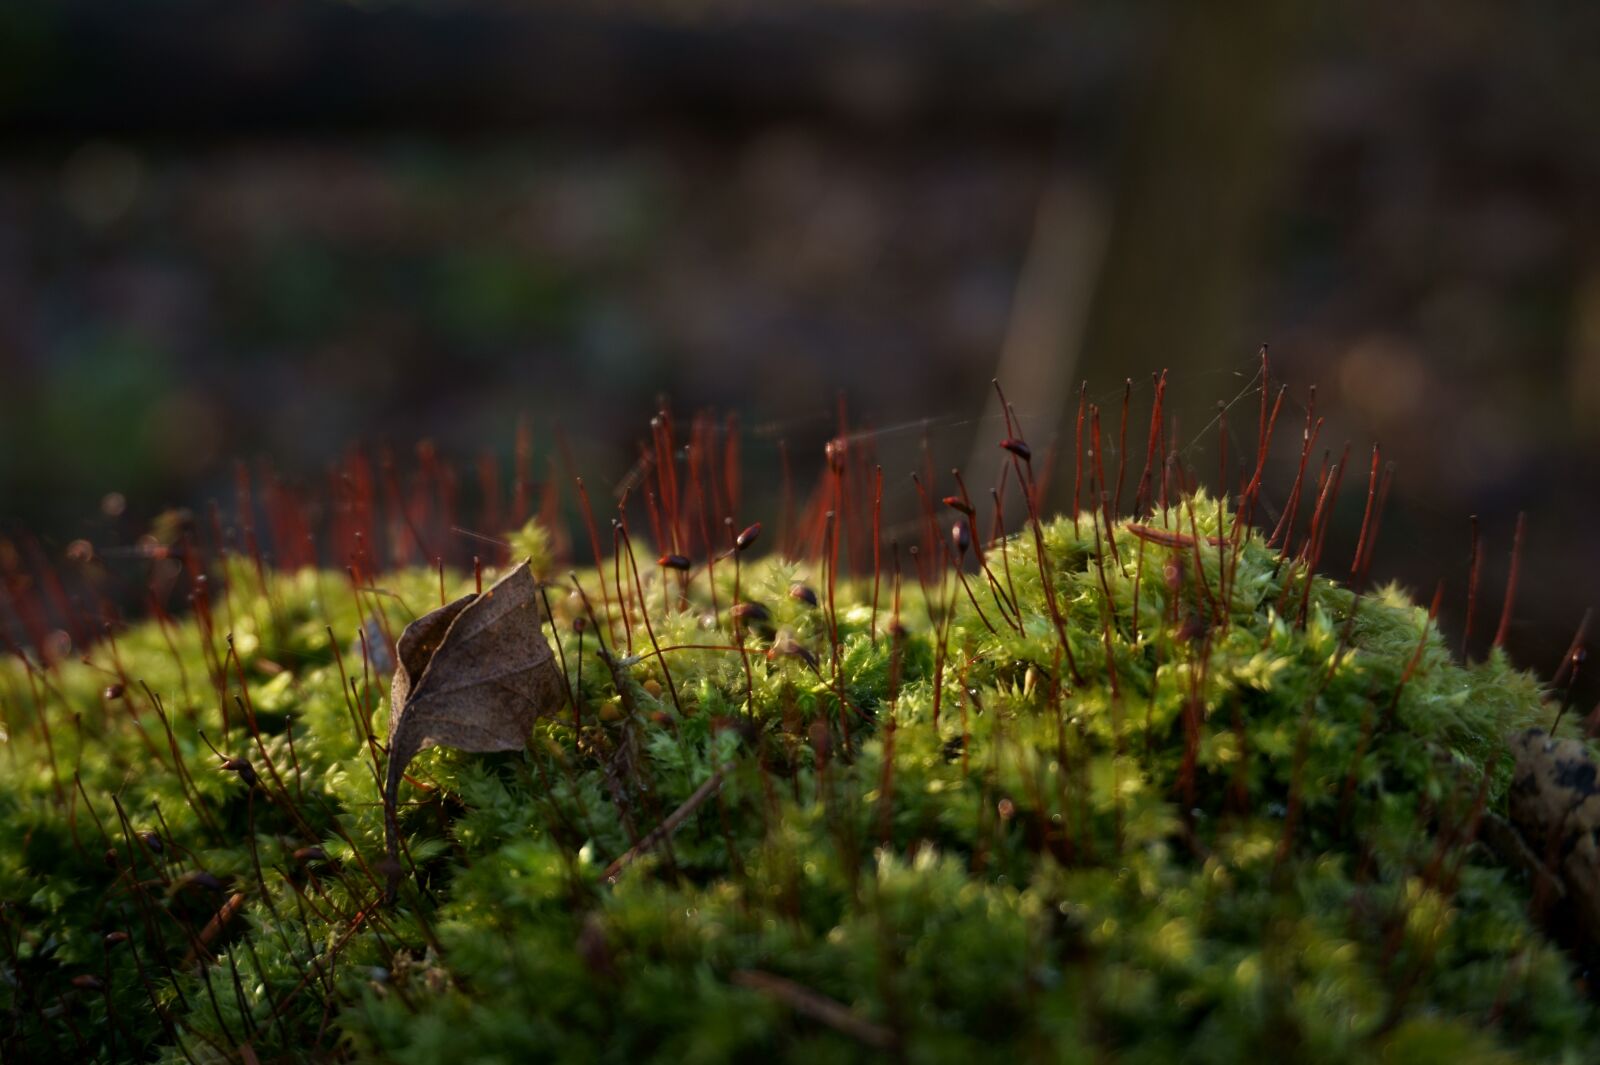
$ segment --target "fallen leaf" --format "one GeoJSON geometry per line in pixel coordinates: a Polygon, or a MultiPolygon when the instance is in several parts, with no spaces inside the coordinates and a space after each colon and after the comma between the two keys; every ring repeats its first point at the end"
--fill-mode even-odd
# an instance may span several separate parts
{"type": "Polygon", "coordinates": [[[416,619],[403,631],[396,648],[398,661],[392,681],[388,765],[384,797],[391,899],[398,882],[398,831],[396,811],[399,786],[409,762],[423,749],[438,745],[475,753],[522,749],[537,718],[562,707],[566,686],[542,631],[536,584],[528,563],[523,563],[482,594],[468,595],[416,619]]]}

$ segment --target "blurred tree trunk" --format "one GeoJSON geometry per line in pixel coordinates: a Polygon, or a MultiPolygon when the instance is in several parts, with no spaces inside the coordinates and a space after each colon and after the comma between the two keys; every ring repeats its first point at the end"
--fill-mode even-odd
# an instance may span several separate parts
{"type": "MultiPolygon", "coordinates": [[[[1167,412],[1179,419],[1180,441],[1187,443],[1213,418],[1216,400],[1232,398],[1244,383],[1227,372],[1248,367],[1262,338],[1250,329],[1251,296],[1264,232],[1284,165],[1283,93],[1307,16],[1298,5],[1269,0],[1242,0],[1224,5],[1172,3],[1165,39],[1136,105],[1115,186],[1111,234],[1088,322],[1077,379],[1089,380],[1091,394],[1115,392],[1125,377],[1144,384],[1154,370],[1172,369],[1167,412]]],[[[1076,389],[1067,398],[1064,426],[1076,415],[1076,389]]]]}
{"type": "Polygon", "coordinates": [[[1590,262],[1578,279],[1573,299],[1573,324],[1568,386],[1575,435],[1578,439],[1592,441],[1600,438],[1600,256],[1590,262]]]}

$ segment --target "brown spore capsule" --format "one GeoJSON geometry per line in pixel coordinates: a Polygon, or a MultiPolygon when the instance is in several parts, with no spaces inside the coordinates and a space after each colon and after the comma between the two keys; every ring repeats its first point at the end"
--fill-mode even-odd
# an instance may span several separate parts
{"type": "Polygon", "coordinates": [[[815,655],[807,648],[801,644],[790,634],[784,632],[773,644],[768,653],[768,658],[783,657],[798,657],[815,669],[818,663],[815,655]]]}
{"type": "Polygon", "coordinates": [[[959,557],[963,557],[970,548],[971,544],[970,532],[966,523],[958,521],[951,526],[951,539],[952,545],[959,557]]]}
{"type": "Polygon", "coordinates": [[[771,612],[765,605],[755,602],[742,602],[734,605],[730,610],[730,617],[737,626],[760,626],[769,623],[771,619],[771,612]]]}
{"type": "Polygon", "coordinates": [[[247,787],[254,788],[258,782],[258,777],[251,763],[243,758],[234,757],[225,759],[221,767],[222,770],[237,773],[242,781],[247,787]]]}

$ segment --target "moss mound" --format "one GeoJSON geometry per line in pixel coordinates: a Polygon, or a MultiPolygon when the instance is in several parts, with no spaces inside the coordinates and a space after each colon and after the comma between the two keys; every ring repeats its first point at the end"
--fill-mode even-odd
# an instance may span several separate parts
{"type": "Polygon", "coordinates": [[[738,572],[748,652],[733,644],[734,563],[707,574],[643,582],[651,629],[592,573],[579,576],[614,659],[609,667],[570,582],[551,585],[552,638],[578,699],[541,717],[526,751],[485,757],[434,748],[412,763],[402,798],[405,886],[386,906],[381,780],[389,640],[441,598],[437,573],[394,573],[358,590],[341,574],[264,575],[237,563],[195,619],[138,626],[92,648],[85,663],[5,668],[0,787],[0,1042],[7,1060],[836,1061],[872,1059],[1233,1062],[1288,1051],[1300,1061],[1597,1061],[1600,1028],[1568,958],[1529,920],[1531,886],[1477,841],[1479,823],[1507,806],[1509,732],[1552,719],[1535,679],[1503,659],[1457,664],[1423,611],[1394,590],[1359,596],[1284,559],[1203,497],[1135,526],[1062,518],[1032,532],[993,547],[965,573],[904,553],[899,577],[828,588],[816,566],[767,558],[738,572]]]}

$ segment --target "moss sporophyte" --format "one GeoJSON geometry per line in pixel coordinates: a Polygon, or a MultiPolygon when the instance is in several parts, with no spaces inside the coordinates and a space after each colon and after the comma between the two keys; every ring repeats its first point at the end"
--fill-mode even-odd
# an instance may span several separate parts
{"type": "MultiPolygon", "coordinates": [[[[1145,459],[1107,474],[1099,409],[1087,404],[1062,468],[1075,493],[1063,516],[1044,514],[1047,454],[1008,416],[1000,481],[986,497],[920,470],[918,516],[895,537],[882,530],[883,474],[847,435],[831,447],[813,502],[755,526],[740,510],[737,436],[707,417],[680,431],[665,411],[606,546],[582,482],[565,481],[583,513],[575,573],[548,499],[536,519],[465,575],[430,563],[428,515],[358,470],[328,512],[319,568],[306,545],[310,511],[283,492],[241,515],[232,554],[202,521],[151,549],[186,609],[83,631],[76,656],[53,653],[46,594],[11,570],[7,601],[42,631],[5,664],[0,768],[0,1044],[6,1060],[790,1061],[1240,1061],[1288,1051],[1300,1061],[1600,1061],[1600,1021],[1583,985],[1587,921],[1599,914],[1594,839],[1561,820],[1595,790],[1585,722],[1495,645],[1475,660],[1454,657],[1427,608],[1366,581],[1390,479],[1382,463],[1316,462],[1314,416],[1296,446],[1299,474],[1267,510],[1261,478],[1281,405],[1262,380],[1257,436],[1224,500],[1203,489],[1167,440],[1158,387],[1145,459]],[[441,605],[485,594],[523,558],[540,579],[510,657],[543,663],[516,750],[469,754],[444,733],[414,757],[385,749],[407,628],[441,605]],[[1364,518],[1347,585],[1318,575],[1333,507],[1344,482],[1365,482],[1364,518]],[[395,781],[395,851],[386,850],[384,783],[395,781]]],[[[496,658],[469,654],[463,689],[494,684],[496,658]]],[[[520,481],[507,523],[523,523],[536,502],[520,481]]],[[[467,697],[447,711],[473,725],[482,709],[467,697]]]]}

